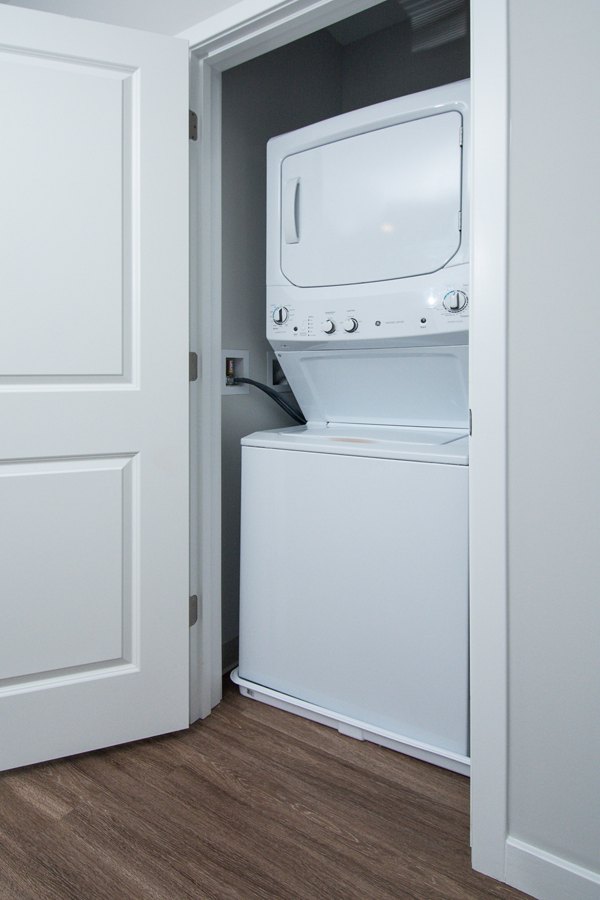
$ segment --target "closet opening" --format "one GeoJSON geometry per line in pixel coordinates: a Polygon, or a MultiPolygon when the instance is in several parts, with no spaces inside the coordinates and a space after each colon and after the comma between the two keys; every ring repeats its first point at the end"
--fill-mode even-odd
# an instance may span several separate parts
{"type": "MultiPolygon", "coordinates": [[[[222,227],[221,294],[222,347],[241,347],[248,353],[248,377],[264,383],[272,379],[272,352],[265,335],[266,200],[266,144],[270,138],[350,111],[470,77],[469,4],[464,0],[450,0],[432,5],[428,0],[387,0],[363,11],[226,70],[221,74],[221,215],[222,227]]],[[[237,663],[239,626],[240,438],[253,432],[295,424],[267,395],[251,387],[248,393],[221,396],[222,532],[222,627],[223,671],[231,670],[237,663]]],[[[295,398],[283,387],[283,397],[293,403],[295,398]]]]}
{"type": "MultiPolygon", "coordinates": [[[[508,53],[506,0],[405,1],[400,4],[374,3],[370,0],[288,0],[270,7],[265,2],[218,16],[192,34],[190,106],[199,113],[201,140],[191,144],[191,221],[192,227],[191,332],[200,352],[201,374],[192,397],[192,487],[191,586],[199,596],[199,621],[190,631],[191,683],[191,720],[207,716],[221,698],[223,671],[233,668],[237,654],[239,437],[270,425],[294,424],[267,399],[251,389],[246,397],[223,396],[223,348],[248,349],[250,366],[264,382],[271,369],[264,337],[264,248],[249,254],[244,247],[264,242],[264,195],[259,197],[260,206],[248,205],[257,179],[264,179],[265,148],[248,155],[223,147],[222,128],[227,128],[228,80],[247,78],[309,40],[334,45],[325,67],[339,88],[325,91],[327,103],[344,103],[343,58],[398,35],[396,49],[364,64],[370,76],[386,65],[388,76],[377,75],[378,84],[407,79],[390,96],[470,77],[473,104],[472,231],[474,238],[472,281],[475,295],[485,298],[471,324],[469,397],[474,421],[469,469],[470,515],[471,756],[474,764],[471,771],[473,865],[481,872],[504,879],[507,802],[507,678],[506,341],[508,133],[508,53]],[[406,15],[345,43],[330,31],[382,10],[397,12],[399,4],[406,15]],[[231,200],[227,152],[240,161],[240,169],[233,173],[243,187],[237,207],[231,200]],[[224,274],[225,259],[237,261],[253,278],[236,278],[236,269],[224,274]],[[224,296],[236,282],[244,293],[224,296]],[[230,236],[238,234],[237,249],[230,236]]],[[[297,126],[290,119],[289,95],[258,78],[266,96],[248,96],[245,101],[268,140],[271,129],[262,124],[268,107],[282,116],[271,125],[275,135],[297,126]]],[[[239,132],[240,147],[248,137],[239,132]]],[[[302,85],[299,78],[290,90],[302,85]]]]}

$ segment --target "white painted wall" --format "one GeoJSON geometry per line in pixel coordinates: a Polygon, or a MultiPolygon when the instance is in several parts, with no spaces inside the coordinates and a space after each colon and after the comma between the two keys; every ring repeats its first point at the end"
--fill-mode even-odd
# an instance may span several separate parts
{"type": "MultiPolygon", "coordinates": [[[[600,50],[600,4],[595,0],[581,0],[569,6],[561,0],[509,0],[509,38],[511,127],[509,209],[509,620],[509,837],[562,859],[568,868],[577,865],[600,873],[600,335],[598,313],[598,261],[600,254],[600,80],[597,73],[600,50]]],[[[543,897],[600,897],[600,883],[591,880],[588,893],[544,888],[543,897]]],[[[536,892],[540,886],[520,878],[519,887],[536,892]]],[[[520,848],[520,862],[528,871],[527,848],[520,848]]],[[[514,877],[514,859],[519,853],[509,853],[509,876],[514,877]]]]}
{"type": "Polygon", "coordinates": [[[2,0],[0,1],[15,6],[30,8],[63,15],[173,35],[191,27],[234,4],[238,0],[2,0]]]}

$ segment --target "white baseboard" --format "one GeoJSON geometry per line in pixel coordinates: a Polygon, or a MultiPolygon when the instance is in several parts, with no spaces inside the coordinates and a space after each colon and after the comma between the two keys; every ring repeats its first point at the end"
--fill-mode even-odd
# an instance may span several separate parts
{"type": "Polygon", "coordinates": [[[506,881],[512,886],[541,900],[600,900],[600,873],[577,865],[563,858],[544,851],[537,847],[508,836],[506,843],[506,881]]]}

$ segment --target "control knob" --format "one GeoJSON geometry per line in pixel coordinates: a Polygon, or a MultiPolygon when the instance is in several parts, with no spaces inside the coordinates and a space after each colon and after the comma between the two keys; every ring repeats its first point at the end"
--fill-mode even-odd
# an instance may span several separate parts
{"type": "Polygon", "coordinates": [[[464,291],[458,290],[451,290],[445,294],[443,301],[443,305],[446,310],[453,313],[456,313],[464,310],[468,303],[468,296],[464,291]]]}
{"type": "Polygon", "coordinates": [[[285,323],[288,318],[289,312],[287,308],[283,306],[279,306],[274,309],[272,315],[273,320],[275,324],[281,325],[285,323]]]}
{"type": "Polygon", "coordinates": [[[358,323],[357,319],[353,317],[348,317],[344,322],[343,327],[345,332],[350,333],[357,331],[358,327],[358,323]]]}
{"type": "Polygon", "coordinates": [[[323,324],[322,329],[325,334],[333,334],[336,329],[335,323],[331,319],[326,319],[323,324]]]}

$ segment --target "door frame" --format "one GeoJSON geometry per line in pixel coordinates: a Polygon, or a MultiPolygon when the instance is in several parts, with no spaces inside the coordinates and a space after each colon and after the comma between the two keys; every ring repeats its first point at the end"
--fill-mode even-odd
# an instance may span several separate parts
{"type": "MultiPolygon", "coordinates": [[[[507,366],[508,84],[508,0],[471,0],[471,64],[473,121],[472,210],[473,249],[472,290],[486,303],[475,304],[471,321],[470,392],[473,426],[470,460],[471,722],[471,813],[473,868],[505,881],[507,822],[507,686],[508,682],[507,585],[507,366]]],[[[181,34],[191,45],[191,104],[200,119],[200,138],[191,151],[191,218],[192,240],[191,295],[192,348],[195,341],[201,361],[201,376],[192,405],[192,458],[200,461],[192,483],[192,561],[192,591],[200,596],[198,624],[191,629],[192,720],[207,715],[221,697],[221,300],[221,72],[376,4],[380,0],[243,0],[181,34]]]]}

